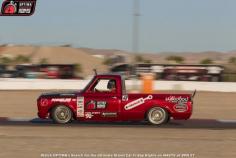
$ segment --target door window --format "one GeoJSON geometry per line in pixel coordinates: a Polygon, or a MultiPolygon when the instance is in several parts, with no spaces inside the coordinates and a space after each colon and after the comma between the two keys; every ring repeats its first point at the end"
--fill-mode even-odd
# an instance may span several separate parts
{"type": "Polygon", "coordinates": [[[106,93],[116,93],[117,86],[116,81],[117,80],[111,79],[102,79],[98,80],[90,90],[91,92],[106,93]]]}

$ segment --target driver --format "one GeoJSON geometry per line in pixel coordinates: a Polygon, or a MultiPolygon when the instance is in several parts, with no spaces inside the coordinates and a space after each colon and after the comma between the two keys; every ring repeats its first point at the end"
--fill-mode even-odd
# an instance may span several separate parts
{"type": "Polygon", "coordinates": [[[116,91],[116,81],[113,79],[109,80],[109,81],[107,85],[107,89],[109,90],[109,92],[115,93],[116,91]]]}

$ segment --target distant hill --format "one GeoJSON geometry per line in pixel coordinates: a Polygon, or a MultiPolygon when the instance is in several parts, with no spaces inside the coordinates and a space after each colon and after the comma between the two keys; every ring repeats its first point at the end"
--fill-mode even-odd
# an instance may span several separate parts
{"type": "MultiPolygon", "coordinates": [[[[21,46],[13,45],[7,46],[0,46],[0,56],[6,55],[12,57],[16,57],[14,56],[21,55],[30,56],[32,60],[32,63],[38,63],[41,59],[46,58],[50,64],[82,64],[83,74],[85,76],[92,74],[94,72],[92,71],[95,67],[99,72],[106,72],[109,67],[103,64],[104,58],[115,55],[119,54],[123,54],[127,57],[129,62],[133,61],[134,57],[136,54],[126,51],[111,49],[101,49],[81,48],[77,48],[58,46],[21,46]]],[[[170,62],[166,60],[167,57],[172,55],[185,57],[183,58],[185,59],[184,63],[189,64],[198,64],[202,60],[208,58],[214,61],[215,64],[223,64],[223,65],[228,63],[228,59],[233,56],[236,57],[236,51],[225,52],[207,51],[205,52],[172,52],[150,53],[137,53],[140,55],[145,59],[151,60],[152,63],[160,63],[165,64],[170,62]]]]}
{"type": "Polygon", "coordinates": [[[200,52],[164,52],[150,53],[144,52],[136,53],[136,54],[127,51],[108,49],[97,49],[83,48],[79,48],[91,54],[98,54],[102,55],[109,56],[117,54],[123,54],[129,57],[129,58],[133,58],[134,56],[135,55],[141,55],[143,58],[151,60],[154,63],[160,63],[165,64],[169,62],[165,59],[169,56],[180,56],[184,57],[185,60],[184,63],[189,64],[199,64],[200,61],[204,59],[209,58],[215,62],[213,63],[220,64],[224,64],[228,63],[228,59],[231,57],[236,57],[236,49],[235,51],[225,52],[210,51],[200,52]]]}
{"type": "Polygon", "coordinates": [[[14,57],[21,54],[27,56],[31,56],[32,62],[32,63],[37,64],[41,59],[46,58],[50,64],[81,64],[82,66],[83,71],[83,75],[86,76],[92,73],[93,73],[93,69],[96,68],[99,72],[103,72],[107,71],[107,66],[106,66],[102,64],[103,60],[99,58],[95,57],[88,53],[82,50],[74,48],[68,47],[48,47],[44,46],[40,47],[28,46],[10,46],[6,47],[1,47],[0,55],[5,55],[14,57]]]}

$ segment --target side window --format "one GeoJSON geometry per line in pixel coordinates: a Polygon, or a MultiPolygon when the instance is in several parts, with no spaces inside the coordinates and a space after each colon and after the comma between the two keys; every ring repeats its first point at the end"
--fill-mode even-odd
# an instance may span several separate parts
{"type": "Polygon", "coordinates": [[[108,93],[115,93],[116,91],[116,81],[113,79],[101,79],[99,80],[95,83],[95,85],[89,90],[92,92],[98,92],[105,93],[103,92],[108,93]]]}

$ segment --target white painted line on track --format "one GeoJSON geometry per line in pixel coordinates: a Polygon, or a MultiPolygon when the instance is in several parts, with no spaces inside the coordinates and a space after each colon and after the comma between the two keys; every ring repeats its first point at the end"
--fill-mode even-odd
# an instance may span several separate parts
{"type": "Polygon", "coordinates": [[[236,120],[229,120],[221,119],[216,121],[219,121],[217,122],[226,123],[236,123],[236,120]]]}
{"type": "Polygon", "coordinates": [[[17,121],[24,122],[28,122],[34,119],[32,118],[7,118],[8,121],[17,121]]]}
{"type": "Polygon", "coordinates": [[[35,118],[30,118],[16,117],[0,117],[0,121],[13,121],[26,122],[33,120],[35,118]]]}

